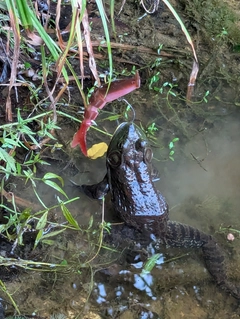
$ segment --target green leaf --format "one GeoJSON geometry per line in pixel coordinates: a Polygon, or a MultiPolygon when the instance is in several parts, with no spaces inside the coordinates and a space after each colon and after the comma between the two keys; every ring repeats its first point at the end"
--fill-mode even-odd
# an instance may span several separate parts
{"type": "Polygon", "coordinates": [[[22,231],[18,234],[17,239],[18,237],[18,245],[20,245],[18,246],[23,245],[23,235],[22,231]]]}
{"type": "Polygon", "coordinates": [[[13,148],[13,146],[14,146],[18,147],[19,145],[19,141],[16,141],[10,138],[4,137],[3,139],[2,137],[2,142],[5,147],[9,147],[13,148]]]}
{"type": "Polygon", "coordinates": [[[44,183],[53,188],[62,194],[67,198],[68,198],[67,194],[65,193],[59,185],[54,182],[50,180],[43,180],[44,183]]]}
{"type": "Polygon", "coordinates": [[[80,228],[77,221],[74,218],[70,212],[64,204],[61,204],[61,209],[63,213],[64,216],[69,223],[69,224],[73,226],[78,230],[80,230],[80,228]]]}
{"type": "Polygon", "coordinates": [[[141,275],[147,274],[151,272],[155,265],[157,261],[161,255],[160,253],[156,254],[155,254],[149,258],[147,262],[145,264],[142,270],[141,275]]]}
{"type": "Polygon", "coordinates": [[[28,62],[24,62],[24,66],[26,70],[27,69],[31,68],[31,64],[28,62]]]}
{"type": "Polygon", "coordinates": [[[17,162],[16,164],[17,172],[18,175],[21,175],[21,167],[20,163],[17,162]]]}
{"type": "Polygon", "coordinates": [[[23,172],[26,176],[26,181],[25,183],[29,182],[27,181],[30,180],[34,188],[36,188],[36,184],[33,178],[34,178],[34,174],[31,170],[29,167],[27,171],[25,170],[23,170],[23,172]]]}
{"type": "Polygon", "coordinates": [[[36,226],[37,231],[38,230],[42,230],[41,229],[45,228],[47,221],[48,211],[46,211],[41,217],[38,222],[36,226]]]}
{"type": "Polygon", "coordinates": [[[169,149],[172,149],[174,146],[173,142],[171,141],[169,144],[169,149]]]}
{"type": "Polygon", "coordinates": [[[44,179],[54,179],[54,178],[58,179],[61,183],[62,187],[64,186],[64,182],[62,178],[62,177],[59,176],[59,175],[49,172],[45,174],[43,178],[44,179]]]}
{"type": "Polygon", "coordinates": [[[61,261],[60,265],[65,265],[63,266],[68,265],[67,259],[66,261],[65,259],[61,261]]]}
{"type": "Polygon", "coordinates": [[[55,241],[53,240],[46,240],[48,239],[44,240],[43,238],[42,243],[49,245],[50,246],[51,246],[55,244],[55,241]]]}
{"type": "Polygon", "coordinates": [[[25,208],[21,213],[19,217],[19,221],[27,220],[31,215],[31,210],[33,209],[29,208],[25,208]]]}
{"type": "Polygon", "coordinates": [[[45,238],[43,239],[55,236],[61,233],[67,229],[65,228],[62,229],[54,231],[48,233],[43,235],[42,238],[45,238]]]}
{"type": "Polygon", "coordinates": [[[43,234],[43,229],[40,229],[36,237],[34,245],[34,250],[42,238],[43,234]]]}
{"type": "Polygon", "coordinates": [[[121,115],[114,115],[110,116],[106,118],[105,119],[105,120],[114,121],[119,119],[121,115]]]}
{"type": "Polygon", "coordinates": [[[11,171],[15,172],[16,170],[16,162],[14,158],[8,154],[5,150],[0,147],[0,159],[6,162],[8,167],[12,170],[11,171]]]}
{"type": "Polygon", "coordinates": [[[89,221],[88,230],[92,228],[93,222],[93,217],[92,214],[89,221]]]}

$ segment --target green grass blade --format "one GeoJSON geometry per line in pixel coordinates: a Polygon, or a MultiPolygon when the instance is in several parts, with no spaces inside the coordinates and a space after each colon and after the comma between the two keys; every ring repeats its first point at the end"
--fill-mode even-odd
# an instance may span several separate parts
{"type": "Polygon", "coordinates": [[[110,11],[111,21],[112,29],[116,40],[116,31],[114,17],[114,10],[115,0],[111,0],[110,3],[110,11]]]}
{"type": "Polygon", "coordinates": [[[196,62],[198,61],[197,57],[192,40],[184,24],[179,16],[175,10],[169,2],[168,0],[162,0],[167,6],[174,16],[179,23],[181,27],[183,32],[185,35],[187,40],[192,48],[193,54],[196,61],[196,62]]]}
{"type": "Polygon", "coordinates": [[[20,30],[18,20],[18,15],[14,0],[6,0],[6,2],[7,8],[9,13],[12,12],[14,19],[16,29],[20,36],[20,30]]]}
{"type": "Polygon", "coordinates": [[[112,58],[111,45],[109,32],[106,18],[105,11],[103,5],[102,0],[96,0],[96,1],[101,18],[103,26],[106,39],[108,53],[109,63],[109,73],[110,79],[112,78],[113,68],[112,58]]]}
{"type": "Polygon", "coordinates": [[[22,26],[26,29],[28,29],[33,30],[34,28],[33,26],[31,17],[29,15],[29,7],[26,0],[20,0],[16,1],[16,6],[18,10],[19,15],[21,23],[22,26]]]}
{"type": "MultiPolygon", "coordinates": [[[[56,61],[59,59],[61,51],[60,49],[54,41],[47,33],[37,18],[34,12],[29,8],[29,12],[28,13],[30,16],[32,20],[33,24],[38,32],[43,41],[46,45],[51,53],[55,61],[56,61]]],[[[68,75],[65,67],[62,68],[62,73],[67,84],[69,82],[68,75]]]]}

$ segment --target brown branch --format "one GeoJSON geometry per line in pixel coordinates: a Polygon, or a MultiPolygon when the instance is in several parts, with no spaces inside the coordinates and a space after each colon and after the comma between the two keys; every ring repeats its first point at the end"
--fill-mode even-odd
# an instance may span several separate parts
{"type": "Polygon", "coordinates": [[[23,208],[31,208],[35,211],[37,211],[41,210],[41,208],[40,206],[29,201],[25,199],[19,197],[15,195],[11,192],[6,192],[2,187],[1,191],[1,195],[5,197],[9,202],[14,203],[18,206],[22,207],[23,208]]]}

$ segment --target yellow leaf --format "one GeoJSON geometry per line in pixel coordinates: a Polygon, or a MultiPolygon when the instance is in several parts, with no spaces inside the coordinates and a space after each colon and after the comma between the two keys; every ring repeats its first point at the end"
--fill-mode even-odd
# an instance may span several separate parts
{"type": "Polygon", "coordinates": [[[87,154],[89,158],[94,159],[95,159],[104,155],[108,148],[108,145],[104,142],[100,142],[102,143],[94,144],[89,150],[88,148],[87,154]]]}

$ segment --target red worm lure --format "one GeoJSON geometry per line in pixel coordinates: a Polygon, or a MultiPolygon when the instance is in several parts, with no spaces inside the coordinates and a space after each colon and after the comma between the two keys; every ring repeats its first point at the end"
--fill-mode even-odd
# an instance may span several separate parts
{"type": "Polygon", "coordinates": [[[87,155],[86,136],[88,128],[92,125],[92,121],[96,119],[98,115],[98,109],[102,109],[106,103],[111,102],[127,94],[140,87],[140,78],[138,72],[137,72],[134,78],[130,78],[121,80],[117,80],[110,83],[110,88],[108,84],[105,84],[95,90],[89,100],[89,103],[85,110],[84,118],[79,129],[75,134],[72,141],[71,145],[74,149],[79,143],[81,150],[86,157],[87,155]]]}

